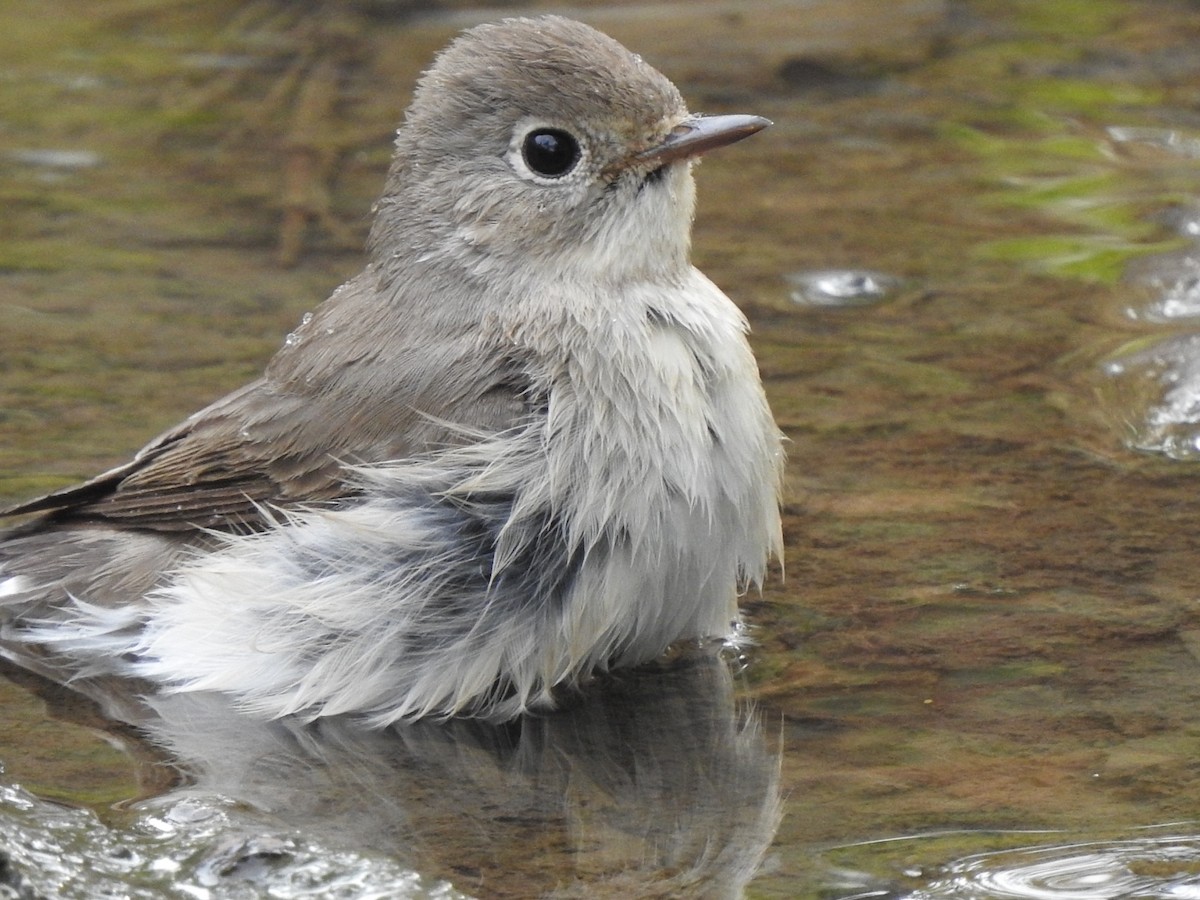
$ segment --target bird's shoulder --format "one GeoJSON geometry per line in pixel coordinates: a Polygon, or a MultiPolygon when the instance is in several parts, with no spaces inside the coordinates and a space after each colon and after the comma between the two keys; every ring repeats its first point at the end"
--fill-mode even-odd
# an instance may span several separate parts
{"type": "Polygon", "coordinates": [[[273,410],[269,432],[261,427],[256,437],[247,427],[255,409],[264,408],[264,383],[258,380],[153,439],[129,461],[88,480],[5,509],[4,516],[41,512],[49,522],[105,522],[116,526],[164,531],[182,531],[200,528],[252,528],[261,521],[267,506],[290,505],[298,501],[318,503],[346,494],[336,462],[312,448],[303,452],[295,434],[289,439],[287,421],[299,412],[298,398],[285,399],[273,410]]]}
{"type": "MultiPolygon", "coordinates": [[[[345,467],[401,460],[463,442],[465,435],[503,431],[529,416],[529,384],[517,365],[500,353],[483,350],[465,328],[455,333],[416,334],[390,340],[369,332],[373,326],[369,315],[354,325],[364,331],[358,336],[321,327],[323,315],[306,339],[300,366],[284,356],[301,348],[288,346],[272,361],[265,376],[224,397],[153,440],[126,463],[79,484],[0,510],[0,515],[43,514],[32,526],[87,523],[170,532],[215,529],[257,530],[272,521],[278,509],[329,504],[353,495],[359,489],[345,467]]],[[[353,319],[341,314],[335,318],[348,328],[353,319]]]]}

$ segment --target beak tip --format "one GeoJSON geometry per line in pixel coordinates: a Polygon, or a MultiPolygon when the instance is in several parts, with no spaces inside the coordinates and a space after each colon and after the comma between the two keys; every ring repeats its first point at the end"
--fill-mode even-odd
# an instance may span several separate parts
{"type": "Polygon", "coordinates": [[[772,125],[772,121],[761,116],[740,114],[730,115],[712,115],[694,114],[683,121],[671,135],[657,146],[636,155],[633,159],[645,163],[651,162],[661,164],[681,159],[698,157],[709,150],[735,143],[772,125]]]}

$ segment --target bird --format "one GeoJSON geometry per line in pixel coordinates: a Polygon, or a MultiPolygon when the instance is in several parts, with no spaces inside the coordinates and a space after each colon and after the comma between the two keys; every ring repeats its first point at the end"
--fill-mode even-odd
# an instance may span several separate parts
{"type": "Polygon", "coordinates": [[[474,717],[498,722],[554,708],[571,689],[607,670],[647,663],[680,641],[731,640],[739,633],[738,598],[762,582],[781,552],[780,495],[784,451],[739,308],[689,261],[698,156],[749,136],[772,124],[761,116],[691,114],[673,82],[611,37],[572,19],[541,15],[477,25],[456,37],[421,76],[395,139],[392,163],[373,213],[364,269],[303,318],[258,377],[147,443],[131,460],[88,481],[3,510],[19,519],[0,534],[0,654],[63,681],[100,675],[142,679],[158,691],[219,691],[250,716],[352,716],[374,727],[423,718],[474,717]]]}

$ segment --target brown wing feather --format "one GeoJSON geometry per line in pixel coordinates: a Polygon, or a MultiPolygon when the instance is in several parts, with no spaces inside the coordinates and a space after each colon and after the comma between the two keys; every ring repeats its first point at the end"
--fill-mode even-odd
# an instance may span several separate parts
{"type": "Polygon", "coordinates": [[[258,381],[188,420],[149,444],[133,460],[88,481],[0,511],[0,516],[45,512],[52,521],[105,521],[117,526],[174,532],[208,528],[251,529],[265,525],[264,507],[322,503],[350,493],[331,449],[313,445],[307,454],[281,445],[272,429],[259,427],[257,436],[248,432],[229,408],[255,407],[254,390],[262,385],[258,381]]]}
{"type": "Polygon", "coordinates": [[[483,431],[510,428],[530,413],[529,382],[521,365],[498,346],[484,350],[476,317],[482,305],[464,297],[461,304],[422,302],[405,307],[405,317],[379,295],[374,270],[369,269],[338,292],[293,334],[303,352],[284,349],[270,363],[265,376],[209,406],[151,442],[129,462],[78,485],[0,511],[0,516],[42,512],[26,529],[99,521],[115,527],[177,533],[203,528],[255,529],[268,523],[267,508],[320,504],[350,495],[355,489],[345,476],[345,464],[397,460],[462,441],[464,433],[452,423],[483,431]]]}
{"type": "MultiPolygon", "coordinates": [[[[357,488],[346,478],[345,465],[400,459],[422,451],[459,442],[463,437],[452,427],[389,397],[353,404],[278,394],[258,381],[191,418],[146,446],[132,461],[85,482],[0,511],[0,516],[44,512],[44,524],[101,522],[120,527],[179,533],[201,528],[255,530],[271,522],[270,508],[319,505],[352,495],[357,488]]],[[[454,407],[440,407],[447,419],[498,430],[513,425],[527,412],[522,384],[493,383],[459,398],[454,407]]]]}

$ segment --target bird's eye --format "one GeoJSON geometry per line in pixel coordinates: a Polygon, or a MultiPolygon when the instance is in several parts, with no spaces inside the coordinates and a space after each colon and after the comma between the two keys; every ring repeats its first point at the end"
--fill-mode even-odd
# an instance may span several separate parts
{"type": "Polygon", "coordinates": [[[576,139],[566,131],[550,128],[539,128],[529,133],[524,139],[522,146],[522,157],[531,171],[538,175],[549,178],[559,178],[569,173],[576,165],[581,157],[581,149],[576,139]]]}

